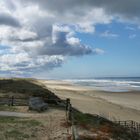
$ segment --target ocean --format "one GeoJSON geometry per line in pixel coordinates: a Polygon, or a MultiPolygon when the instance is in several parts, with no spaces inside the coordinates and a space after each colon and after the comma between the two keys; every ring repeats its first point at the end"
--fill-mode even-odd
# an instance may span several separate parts
{"type": "Polygon", "coordinates": [[[106,77],[102,78],[95,78],[79,79],[68,79],[64,81],[68,81],[73,83],[73,84],[82,86],[87,87],[93,88],[97,90],[109,91],[114,92],[123,92],[135,90],[140,90],[140,77],[106,77]]]}

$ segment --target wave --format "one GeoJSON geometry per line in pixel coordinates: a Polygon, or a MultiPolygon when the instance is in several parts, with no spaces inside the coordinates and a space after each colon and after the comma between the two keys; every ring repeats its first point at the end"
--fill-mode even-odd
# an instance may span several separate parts
{"type": "Polygon", "coordinates": [[[123,91],[130,90],[140,90],[140,79],[134,79],[134,77],[132,81],[132,79],[127,79],[129,78],[125,79],[122,78],[118,79],[119,78],[115,79],[114,78],[112,79],[103,79],[99,78],[101,79],[70,79],[64,80],[70,82],[71,82],[77,85],[86,86],[92,87],[94,88],[98,88],[102,89],[100,88],[107,90],[107,89],[110,90],[110,89],[113,90],[111,89],[116,90],[125,90],[123,91]]]}

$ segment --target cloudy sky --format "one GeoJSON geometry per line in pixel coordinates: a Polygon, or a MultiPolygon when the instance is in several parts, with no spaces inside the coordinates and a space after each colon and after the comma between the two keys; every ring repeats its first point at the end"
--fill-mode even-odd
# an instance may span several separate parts
{"type": "Polygon", "coordinates": [[[140,0],[116,0],[118,1],[110,0],[0,0],[0,72],[0,76],[15,77],[26,77],[49,78],[70,78],[87,77],[110,76],[140,76],[140,40],[139,42],[140,34],[140,0]]]}

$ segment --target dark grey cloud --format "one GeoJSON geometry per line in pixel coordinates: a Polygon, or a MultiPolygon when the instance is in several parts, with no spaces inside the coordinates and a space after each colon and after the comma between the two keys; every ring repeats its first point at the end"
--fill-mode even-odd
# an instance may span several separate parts
{"type": "Polygon", "coordinates": [[[90,54],[92,53],[92,49],[91,48],[84,45],[80,45],[82,44],[75,46],[71,46],[70,44],[66,43],[63,42],[63,43],[58,44],[60,43],[52,44],[54,45],[47,47],[49,46],[44,47],[41,51],[40,49],[40,54],[51,55],[56,55],[71,56],[79,56],[83,55],[90,54]]]}
{"type": "Polygon", "coordinates": [[[55,55],[72,56],[76,56],[90,54],[92,53],[92,48],[85,45],[81,44],[79,40],[76,38],[72,37],[72,39],[76,40],[76,39],[79,41],[77,42],[71,41],[71,37],[68,37],[70,33],[69,31],[54,31],[52,39],[53,37],[54,39],[54,43],[53,41],[51,45],[49,45],[47,41],[44,46],[40,51],[39,53],[43,55],[43,54],[46,55],[55,55]]]}
{"type": "MultiPolygon", "coordinates": [[[[36,3],[40,4],[40,5],[46,9],[51,11],[54,13],[58,14],[58,13],[62,15],[66,14],[71,15],[73,14],[78,15],[83,15],[84,17],[85,11],[88,11],[95,7],[102,8],[109,14],[119,16],[123,18],[131,20],[132,19],[136,21],[139,21],[140,19],[140,1],[138,0],[58,0],[39,0],[41,1],[35,0],[29,0],[29,2],[36,3]]],[[[22,2],[25,0],[21,0],[22,2]]]]}
{"type": "Polygon", "coordinates": [[[0,13],[0,25],[4,25],[16,27],[20,27],[20,24],[18,20],[10,15],[5,13],[0,13]]]}
{"type": "Polygon", "coordinates": [[[63,38],[60,37],[59,39],[61,40],[57,40],[58,41],[50,46],[47,46],[47,44],[45,44],[44,48],[40,50],[40,54],[51,55],[56,55],[71,56],[77,56],[89,54],[92,54],[92,48],[82,44],[78,44],[72,45],[66,42],[66,40],[62,40],[63,38]]]}

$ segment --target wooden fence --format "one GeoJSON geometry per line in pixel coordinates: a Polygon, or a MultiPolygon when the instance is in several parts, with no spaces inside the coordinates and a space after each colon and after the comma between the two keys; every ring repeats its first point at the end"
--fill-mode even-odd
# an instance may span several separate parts
{"type": "MultiPolygon", "coordinates": [[[[28,106],[29,104],[29,98],[23,98],[11,96],[12,97],[0,97],[0,105],[4,105],[15,106],[28,106]]],[[[65,107],[66,105],[66,100],[54,99],[43,98],[44,102],[48,103],[49,105],[53,104],[54,105],[65,107]]]]}
{"type": "MultiPolygon", "coordinates": [[[[75,119],[74,121],[74,114],[73,116],[74,109],[71,104],[70,101],[70,99],[67,99],[66,102],[66,113],[67,119],[71,122],[72,126],[72,132],[73,140],[78,140],[78,130],[77,132],[76,127],[74,123],[75,119]]],[[[140,123],[130,120],[122,121],[116,121],[112,122],[111,120],[107,120],[109,121],[120,126],[125,128],[127,130],[135,133],[139,135],[140,135],[140,123]]],[[[100,117],[102,117],[96,114],[94,114],[94,116],[100,117]]]]}
{"type": "Polygon", "coordinates": [[[13,96],[11,97],[0,97],[0,105],[4,105],[15,106],[13,105],[18,106],[27,106],[28,104],[28,98],[18,98],[13,96]]]}
{"type": "Polygon", "coordinates": [[[139,134],[140,134],[140,123],[130,120],[126,120],[128,121],[116,121],[113,123],[119,124],[117,125],[123,126],[123,127],[128,129],[129,130],[133,132],[135,132],[139,134]]]}

